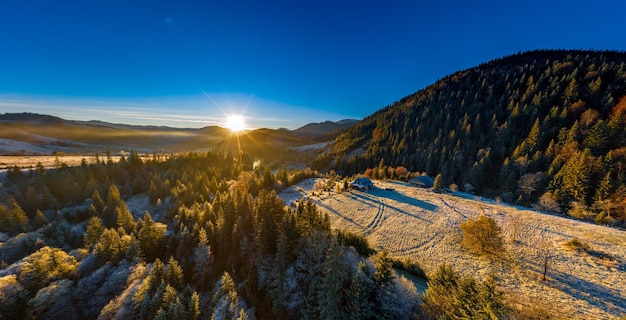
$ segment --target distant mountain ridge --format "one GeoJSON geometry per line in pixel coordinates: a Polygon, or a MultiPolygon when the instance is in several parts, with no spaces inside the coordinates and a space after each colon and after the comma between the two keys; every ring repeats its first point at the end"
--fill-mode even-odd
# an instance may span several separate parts
{"type": "Polygon", "coordinates": [[[0,121],[7,122],[33,122],[40,121],[45,123],[58,122],[62,122],[66,120],[55,116],[24,112],[25,113],[8,113],[0,114],[0,121]]]}
{"type": "Polygon", "coordinates": [[[310,123],[293,131],[296,135],[304,137],[318,137],[340,131],[358,123],[359,120],[353,119],[344,119],[336,122],[328,121],[316,123],[310,123]]]}
{"type": "MultiPolygon", "coordinates": [[[[110,150],[114,151],[128,149],[132,149],[143,152],[180,152],[221,148],[233,149],[237,145],[232,143],[233,134],[228,129],[217,126],[209,126],[201,128],[176,128],[164,126],[134,125],[110,123],[98,120],[84,121],[67,120],[53,116],[25,112],[0,114],[0,154],[46,154],[62,152],[83,154],[110,150]]],[[[342,130],[357,122],[356,120],[343,120],[337,123],[328,121],[323,123],[306,125],[296,130],[275,129],[254,129],[240,135],[240,142],[246,151],[264,153],[314,142],[321,139],[326,141],[334,139],[342,130]]]]}

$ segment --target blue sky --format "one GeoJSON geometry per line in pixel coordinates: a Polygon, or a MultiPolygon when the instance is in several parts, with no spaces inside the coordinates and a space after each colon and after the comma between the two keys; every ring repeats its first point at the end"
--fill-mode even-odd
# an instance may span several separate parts
{"type": "Polygon", "coordinates": [[[242,113],[251,127],[296,128],[311,122],[363,117],[454,72],[475,66],[492,59],[522,51],[553,48],[626,50],[626,27],[623,23],[626,1],[617,1],[298,1],[119,1],[115,0],[57,1],[6,0],[0,5],[0,112],[37,112],[78,120],[100,120],[120,123],[166,125],[178,127],[199,127],[223,123],[225,115],[242,113]]]}

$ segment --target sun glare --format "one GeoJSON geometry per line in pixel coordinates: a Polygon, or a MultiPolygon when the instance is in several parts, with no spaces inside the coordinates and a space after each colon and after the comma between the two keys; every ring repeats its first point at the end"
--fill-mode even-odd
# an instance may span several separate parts
{"type": "Polygon", "coordinates": [[[245,130],[246,128],[245,122],[242,116],[238,115],[230,115],[226,120],[226,125],[225,123],[226,128],[227,128],[234,132],[237,132],[245,130]]]}

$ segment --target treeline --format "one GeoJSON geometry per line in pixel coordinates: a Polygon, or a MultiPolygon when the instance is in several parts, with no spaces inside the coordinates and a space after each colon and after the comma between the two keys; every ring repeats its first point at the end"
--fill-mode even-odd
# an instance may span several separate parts
{"type": "MultiPolygon", "coordinates": [[[[392,269],[395,262],[386,252],[374,253],[364,238],[348,233],[331,231],[329,219],[312,202],[300,201],[293,210],[277,197],[274,189],[315,175],[311,170],[272,170],[242,171],[230,154],[216,153],[178,155],[144,161],[134,153],[115,161],[109,157],[75,167],[60,164],[58,169],[46,170],[40,166],[28,172],[12,170],[2,188],[1,230],[6,236],[0,250],[0,319],[43,318],[80,319],[84,318],[163,319],[255,319],[318,319],[322,318],[405,319],[416,317],[419,311],[419,299],[414,285],[404,278],[396,278],[392,269]],[[136,203],[150,201],[147,211],[137,212],[136,203]]],[[[405,261],[405,268],[421,272],[414,262],[405,261]]]]}
{"type": "Polygon", "coordinates": [[[429,87],[406,97],[368,117],[336,139],[332,151],[319,156],[312,166],[317,169],[331,168],[348,175],[376,168],[387,174],[386,167],[378,166],[382,161],[391,167],[405,166],[410,172],[425,172],[432,176],[441,175],[445,186],[454,183],[464,190],[525,205],[535,204],[542,210],[566,212],[581,218],[594,218],[600,223],[610,223],[625,219],[626,181],[625,159],[626,91],[626,53],[558,50],[520,53],[447,76],[429,87]]]}

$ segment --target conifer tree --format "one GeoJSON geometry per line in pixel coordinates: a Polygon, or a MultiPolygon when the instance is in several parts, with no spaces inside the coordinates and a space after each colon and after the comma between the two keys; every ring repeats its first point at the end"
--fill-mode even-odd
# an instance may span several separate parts
{"type": "Polygon", "coordinates": [[[236,319],[236,317],[240,315],[240,311],[244,310],[238,294],[236,290],[236,286],[232,276],[227,272],[224,273],[218,282],[217,282],[213,298],[212,308],[213,312],[212,319],[236,319]]]}
{"type": "Polygon", "coordinates": [[[10,236],[14,236],[18,234],[27,230],[28,226],[28,218],[26,214],[22,209],[17,203],[16,201],[13,201],[9,210],[0,203],[0,231],[7,232],[10,236]]]}
{"type": "Polygon", "coordinates": [[[434,181],[432,189],[437,191],[442,190],[443,187],[442,182],[442,175],[438,173],[434,181]]]}
{"type": "Polygon", "coordinates": [[[38,209],[39,210],[36,210],[35,214],[31,222],[31,224],[33,228],[33,230],[37,230],[47,224],[47,220],[43,213],[38,209]]]}
{"type": "Polygon", "coordinates": [[[344,319],[348,316],[345,309],[344,284],[347,278],[345,267],[343,260],[343,248],[334,240],[326,255],[326,259],[322,267],[324,271],[321,290],[319,292],[320,296],[318,298],[320,302],[320,316],[324,319],[344,319]]]}
{"type": "Polygon", "coordinates": [[[121,228],[128,234],[132,233],[136,227],[136,223],[133,218],[127,206],[122,199],[118,204],[115,210],[115,214],[117,218],[117,227],[121,228]]]}
{"type": "Polygon", "coordinates": [[[564,164],[560,171],[555,175],[555,182],[560,183],[555,191],[557,198],[563,203],[568,204],[573,201],[585,204],[586,202],[589,178],[590,173],[587,161],[589,154],[589,150],[586,149],[582,152],[578,152],[564,164]]]}
{"type": "Polygon", "coordinates": [[[208,244],[208,241],[205,230],[200,228],[198,246],[194,249],[193,258],[192,280],[198,290],[203,291],[207,289],[209,280],[212,276],[213,270],[214,257],[208,244]]]}
{"type": "Polygon", "coordinates": [[[92,201],[91,203],[94,207],[96,211],[99,215],[102,214],[103,210],[104,210],[105,204],[99,193],[97,189],[95,190],[94,191],[92,197],[92,201]]]}
{"type": "Polygon", "coordinates": [[[176,289],[168,284],[165,288],[163,295],[161,306],[158,310],[154,319],[158,320],[177,319],[183,319],[187,314],[184,306],[182,302],[176,289]]]}
{"type": "Polygon", "coordinates": [[[18,280],[22,283],[25,288],[31,292],[36,292],[40,289],[46,286],[53,281],[61,279],[67,279],[74,276],[78,264],[75,258],[59,248],[53,248],[45,246],[27,257],[21,265],[18,275],[18,280]]]}
{"type": "Polygon", "coordinates": [[[117,264],[121,260],[124,255],[126,250],[122,245],[122,241],[120,235],[115,229],[105,228],[102,232],[96,245],[96,251],[107,261],[117,264]]]}
{"type": "Polygon", "coordinates": [[[170,257],[168,261],[167,273],[166,274],[166,279],[169,285],[171,285],[174,289],[178,290],[182,290],[184,286],[184,280],[183,271],[179,264],[177,260],[172,257],[170,257]]]}
{"type": "Polygon", "coordinates": [[[87,228],[85,232],[83,242],[84,240],[84,246],[89,249],[96,245],[104,229],[101,219],[94,215],[89,221],[87,228]]]}
{"type": "Polygon", "coordinates": [[[148,190],[149,200],[151,205],[156,205],[159,198],[159,192],[153,180],[151,180],[148,190]]]}
{"type": "Polygon", "coordinates": [[[367,267],[363,261],[361,261],[354,274],[351,280],[350,287],[347,298],[347,307],[349,311],[349,319],[354,320],[364,319],[371,315],[371,310],[372,306],[369,302],[369,298],[371,294],[371,288],[374,286],[367,272],[367,267]]]}
{"type": "Polygon", "coordinates": [[[162,230],[153,220],[149,212],[146,212],[143,219],[143,224],[141,228],[138,232],[138,238],[142,252],[144,253],[147,261],[153,261],[161,255],[161,246],[165,232],[165,230],[162,230]]]}
{"type": "Polygon", "coordinates": [[[117,227],[117,218],[116,211],[118,204],[122,201],[120,193],[115,184],[111,184],[107,195],[107,199],[102,215],[103,225],[107,228],[112,228],[117,227]]]}

